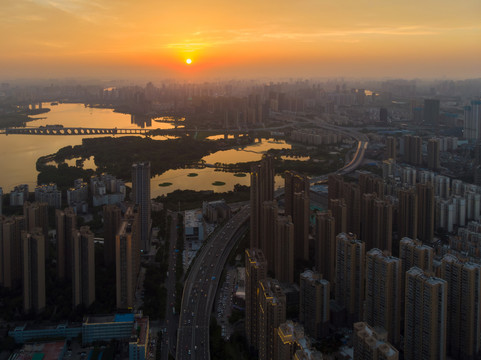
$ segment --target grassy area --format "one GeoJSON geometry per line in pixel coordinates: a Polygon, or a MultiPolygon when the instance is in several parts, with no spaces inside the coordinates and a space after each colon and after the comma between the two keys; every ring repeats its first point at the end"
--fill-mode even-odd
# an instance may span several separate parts
{"type": "Polygon", "coordinates": [[[145,315],[149,316],[151,320],[164,319],[165,317],[165,313],[167,297],[167,289],[163,285],[166,275],[166,267],[162,269],[155,266],[149,266],[146,271],[144,282],[144,301],[143,310],[145,315]]]}
{"type": "Polygon", "coordinates": [[[218,360],[224,359],[241,360],[247,360],[252,358],[248,351],[248,346],[245,337],[235,332],[227,342],[221,337],[221,327],[217,323],[215,317],[211,317],[211,320],[209,328],[210,334],[210,347],[211,359],[218,360]]]}
{"type": "Polygon", "coordinates": [[[220,132],[216,131],[213,131],[201,130],[196,133],[196,139],[199,140],[203,140],[210,136],[219,135],[223,135],[218,133],[220,132]]]}
{"type": "Polygon", "coordinates": [[[167,187],[172,185],[174,183],[168,182],[162,182],[164,183],[160,183],[159,186],[162,187],[167,187]]]}
{"type": "Polygon", "coordinates": [[[227,183],[220,181],[216,181],[211,184],[214,186],[223,186],[227,183]]]}
{"type": "Polygon", "coordinates": [[[0,115],[0,128],[15,127],[21,127],[25,126],[27,122],[35,120],[35,119],[28,117],[31,116],[38,115],[51,111],[47,108],[30,110],[20,109],[13,105],[6,105],[4,110],[8,112],[0,115]],[[7,110],[7,106],[9,109],[7,110]]]}
{"type": "Polygon", "coordinates": [[[216,193],[209,191],[177,190],[165,195],[158,197],[156,200],[164,204],[164,208],[176,211],[180,208],[181,211],[190,209],[201,208],[203,201],[214,201],[223,199],[228,203],[246,201],[248,201],[250,197],[250,188],[238,184],[234,186],[234,191],[216,193]]]}
{"type": "Polygon", "coordinates": [[[359,170],[368,171],[374,174],[382,177],[382,168],[379,167],[375,165],[364,165],[360,167],[359,166],[359,170]]]}
{"type": "MultiPolygon", "coordinates": [[[[55,166],[45,165],[52,159],[61,164],[65,160],[79,157],[84,158],[94,156],[97,167],[97,173],[108,173],[124,179],[130,179],[132,163],[144,161],[151,161],[151,176],[161,174],[170,169],[176,169],[199,161],[203,157],[215,151],[237,145],[234,140],[210,141],[197,141],[187,137],[168,140],[154,140],[150,138],[145,138],[130,136],[119,137],[84,138],[81,145],[73,146],[67,146],[58,150],[56,154],[42,157],[37,160],[37,170],[40,171],[39,177],[46,183],[53,182],[57,183],[62,181],[62,177],[67,171],[74,172],[76,168],[59,166],[57,171],[55,166]]],[[[87,178],[89,174],[76,174],[77,178],[87,178]]],[[[69,180],[69,187],[74,182],[69,180]]]]}
{"type": "Polygon", "coordinates": [[[163,209],[162,211],[153,213],[153,222],[159,226],[159,234],[166,241],[159,246],[155,258],[156,265],[148,266],[146,272],[144,282],[144,304],[143,309],[144,313],[152,319],[164,319],[167,299],[167,290],[163,285],[166,279],[166,274],[168,270],[169,252],[169,245],[171,218],[166,216],[165,212],[163,209]]]}

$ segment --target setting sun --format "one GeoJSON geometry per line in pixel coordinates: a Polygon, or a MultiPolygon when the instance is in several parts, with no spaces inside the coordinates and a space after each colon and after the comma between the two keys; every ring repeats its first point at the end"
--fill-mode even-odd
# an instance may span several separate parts
{"type": "Polygon", "coordinates": [[[189,58],[190,59],[186,59],[186,63],[190,65],[192,62],[193,61],[189,58]]]}

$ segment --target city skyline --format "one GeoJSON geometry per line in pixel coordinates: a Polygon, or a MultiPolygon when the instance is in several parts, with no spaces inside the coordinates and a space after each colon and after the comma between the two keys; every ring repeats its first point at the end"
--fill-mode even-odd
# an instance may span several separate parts
{"type": "Polygon", "coordinates": [[[48,1],[44,0],[6,1],[1,11],[3,20],[0,26],[0,31],[7,34],[0,42],[2,49],[0,78],[8,80],[15,78],[41,78],[75,76],[91,76],[104,78],[169,77],[192,81],[211,78],[244,77],[332,76],[429,78],[438,77],[464,78],[481,76],[477,61],[481,54],[481,27],[477,16],[481,13],[481,5],[477,0],[416,2],[411,0],[400,3],[387,3],[376,0],[366,4],[349,0],[333,3],[305,0],[299,3],[266,1],[261,3],[250,1],[228,4],[213,0],[201,4],[190,1],[179,4],[154,3],[145,1],[139,3],[85,0],[48,1]],[[192,64],[186,64],[186,59],[192,59],[192,64]]]}
{"type": "Polygon", "coordinates": [[[481,358],[481,67],[481,0],[370,1],[280,0],[228,2],[218,0],[171,2],[112,0],[2,0],[0,50],[0,238],[0,356],[83,359],[197,359],[320,360],[326,358],[365,360],[481,358]]]}

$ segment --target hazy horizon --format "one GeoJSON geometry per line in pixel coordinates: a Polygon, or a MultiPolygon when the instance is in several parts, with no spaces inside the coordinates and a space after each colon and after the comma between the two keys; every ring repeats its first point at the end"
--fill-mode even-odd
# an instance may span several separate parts
{"type": "Polygon", "coordinates": [[[367,2],[350,0],[334,3],[317,0],[304,0],[299,2],[266,0],[262,2],[249,0],[239,3],[211,0],[202,2],[158,3],[142,0],[134,3],[126,0],[7,0],[0,10],[2,17],[0,31],[8,36],[1,37],[0,80],[77,77],[132,79],[138,78],[151,79],[171,78],[198,81],[209,79],[248,78],[330,77],[431,79],[438,78],[463,79],[481,77],[479,62],[481,55],[481,2],[474,0],[449,1],[445,0],[405,1],[398,3],[375,0],[367,2]],[[192,59],[192,65],[185,64],[186,59],[192,59]]]}

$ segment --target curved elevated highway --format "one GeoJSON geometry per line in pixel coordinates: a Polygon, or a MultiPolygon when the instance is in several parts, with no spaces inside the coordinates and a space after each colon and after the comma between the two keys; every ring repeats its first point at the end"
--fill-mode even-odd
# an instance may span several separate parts
{"type": "Polygon", "coordinates": [[[221,275],[228,257],[234,246],[248,228],[247,224],[250,213],[250,206],[246,206],[220,228],[206,241],[192,265],[184,287],[177,339],[176,359],[210,359],[209,338],[209,331],[210,317],[221,275]]]}

